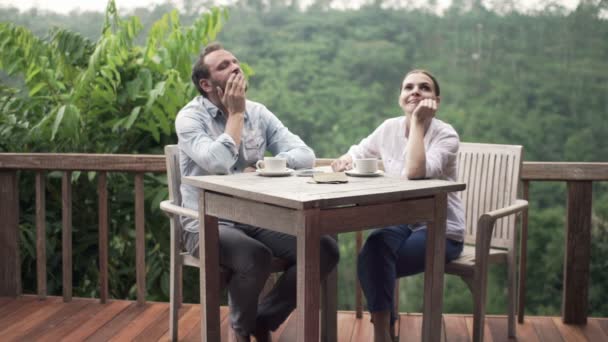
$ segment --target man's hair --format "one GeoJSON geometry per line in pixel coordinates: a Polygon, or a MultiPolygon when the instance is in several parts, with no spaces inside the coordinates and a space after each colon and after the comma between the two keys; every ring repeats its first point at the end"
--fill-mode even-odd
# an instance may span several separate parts
{"type": "Polygon", "coordinates": [[[424,69],[415,69],[410,71],[404,76],[404,80],[408,75],[416,73],[420,73],[424,74],[430,78],[434,84],[436,96],[440,96],[440,87],[438,82],[434,76],[428,71],[424,69]]]}
{"type": "Polygon", "coordinates": [[[194,64],[192,68],[192,72],[191,77],[192,81],[199,92],[199,93],[205,97],[207,97],[207,93],[202,89],[199,83],[201,79],[208,79],[210,76],[210,71],[208,65],[204,63],[205,56],[215,51],[224,49],[222,45],[218,42],[213,42],[204,47],[197,60],[194,64]]]}

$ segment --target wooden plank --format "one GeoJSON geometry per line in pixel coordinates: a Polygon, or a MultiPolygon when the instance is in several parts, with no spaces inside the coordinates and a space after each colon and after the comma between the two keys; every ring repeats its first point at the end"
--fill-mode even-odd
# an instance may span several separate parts
{"type": "Polygon", "coordinates": [[[297,313],[293,311],[288,318],[272,335],[273,341],[284,342],[292,342],[297,340],[297,317],[296,319],[297,313]]]}
{"type": "Polygon", "coordinates": [[[202,219],[199,222],[199,252],[201,257],[200,270],[200,281],[199,285],[200,294],[201,316],[200,332],[203,342],[215,342],[220,340],[219,300],[218,295],[220,291],[219,266],[219,240],[218,221],[216,217],[209,216],[205,214],[206,196],[205,191],[200,191],[199,196],[199,215],[202,219]]]}
{"type": "Polygon", "coordinates": [[[106,172],[99,172],[98,177],[98,210],[99,232],[99,277],[100,297],[100,301],[102,304],[107,302],[108,298],[108,203],[107,180],[107,176],[106,172]]]}
{"type": "Polygon", "coordinates": [[[533,324],[535,330],[538,337],[541,341],[548,341],[555,342],[564,341],[556,326],[551,317],[530,317],[529,321],[533,324]]]}
{"type": "MultiPolygon", "coordinates": [[[[179,329],[176,341],[182,341],[185,337],[194,327],[200,320],[200,307],[197,305],[183,305],[179,310],[178,316],[179,318],[179,329]]],[[[170,332],[167,330],[163,336],[159,338],[159,341],[170,341],[171,337],[170,332]]]]}
{"type": "MultiPolygon", "coordinates": [[[[369,313],[365,311],[361,319],[356,319],[354,325],[352,332],[352,341],[363,341],[361,342],[369,341],[373,341],[374,336],[373,331],[373,326],[370,322],[371,317],[369,313]]],[[[419,339],[416,341],[418,342],[421,340],[419,339]]]]}
{"type": "Polygon", "coordinates": [[[553,323],[554,323],[562,337],[564,341],[573,342],[588,342],[584,334],[578,325],[564,324],[558,317],[552,317],[553,323]]]}
{"type": "Polygon", "coordinates": [[[234,341],[228,339],[231,335],[231,324],[230,319],[228,316],[229,311],[227,307],[220,307],[220,316],[221,324],[220,322],[221,336],[221,341],[224,342],[232,342],[234,341]],[[225,315],[222,315],[223,311],[227,311],[225,315]]]}
{"type": "Polygon", "coordinates": [[[464,316],[460,315],[444,315],[444,325],[446,333],[446,342],[467,342],[472,339],[468,333],[464,316]]]}
{"type": "Polygon", "coordinates": [[[508,341],[508,325],[507,318],[503,316],[504,317],[498,317],[486,316],[486,324],[489,330],[492,337],[493,341],[508,341]]]}
{"type": "Polygon", "coordinates": [[[36,261],[37,287],[37,292],[40,299],[45,299],[47,294],[46,255],[46,233],[45,190],[46,184],[44,172],[36,172],[35,186],[36,188],[36,261]]]}
{"type": "Polygon", "coordinates": [[[206,214],[208,215],[222,218],[259,227],[263,227],[288,234],[295,235],[295,226],[303,224],[303,218],[302,213],[295,210],[265,204],[218,194],[207,192],[205,193],[206,209],[206,214]]]}
{"type": "MultiPolygon", "coordinates": [[[[137,341],[147,342],[148,341],[156,341],[160,339],[164,334],[168,332],[169,326],[169,310],[163,302],[162,305],[166,307],[166,310],[161,313],[158,317],[152,319],[152,323],[150,324],[142,331],[136,336],[134,340],[137,341]]],[[[178,319],[181,319],[183,315],[187,312],[190,307],[183,309],[178,311],[178,319]]]]}
{"type": "Polygon", "coordinates": [[[22,306],[30,302],[39,301],[37,297],[29,296],[22,296],[18,297],[0,297],[7,301],[0,307],[0,318],[3,318],[8,315],[13,313],[14,311],[19,309],[22,306]]]}
{"type": "Polygon", "coordinates": [[[543,342],[538,336],[534,327],[534,325],[530,320],[526,320],[526,321],[522,323],[517,325],[516,331],[517,335],[517,341],[526,342],[543,342]]]}
{"type": "Polygon", "coordinates": [[[408,222],[425,222],[433,219],[433,212],[432,207],[433,197],[427,198],[388,203],[368,205],[364,205],[327,210],[320,210],[320,230],[324,233],[341,233],[359,230],[363,228],[381,227],[408,222]]]}
{"type": "MultiPolygon", "coordinates": [[[[187,333],[183,341],[186,342],[201,342],[201,318],[199,314],[195,326],[187,333]]],[[[229,310],[225,307],[221,307],[219,311],[220,315],[219,319],[221,323],[222,322],[227,319],[229,319],[228,316],[229,310]]],[[[200,315],[200,305],[197,305],[198,309],[200,315]]]]}
{"type": "Polygon", "coordinates": [[[26,301],[16,300],[15,302],[8,305],[0,317],[0,332],[10,328],[11,326],[20,322],[44,307],[56,305],[59,301],[57,298],[48,298],[44,300],[32,300],[26,301]]]}
{"type": "Polygon", "coordinates": [[[73,315],[67,318],[55,326],[48,329],[44,332],[44,338],[49,341],[57,341],[61,340],[72,332],[88,322],[103,309],[110,304],[101,305],[93,302],[89,303],[79,311],[73,315]]]}
{"type": "Polygon", "coordinates": [[[47,305],[40,306],[36,311],[29,313],[26,318],[12,323],[9,327],[1,331],[0,335],[4,341],[9,341],[17,339],[21,340],[20,337],[26,334],[36,326],[48,319],[63,307],[55,303],[50,303],[47,305]]]}
{"type": "Polygon", "coordinates": [[[145,303],[146,291],[145,253],[145,227],[144,190],[143,173],[137,173],[135,176],[135,212],[136,234],[136,275],[137,297],[137,302],[141,305],[145,303]]]}
{"type": "MultiPolygon", "coordinates": [[[[60,324],[67,319],[75,315],[89,305],[93,304],[93,300],[87,299],[78,299],[69,303],[61,304],[56,303],[55,305],[59,306],[59,310],[50,317],[34,327],[26,334],[19,337],[20,340],[27,341],[34,341],[48,339],[47,334],[51,329],[60,324]]],[[[25,319],[29,320],[29,317],[25,319]]]]}
{"type": "MultiPolygon", "coordinates": [[[[484,323],[483,332],[484,330],[483,337],[483,341],[486,342],[494,342],[493,337],[489,328],[486,321],[486,323],[484,323]]],[[[465,322],[467,327],[467,331],[470,336],[474,336],[473,331],[474,320],[472,316],[469,316],[465,317],[465,322]]]]}
{"type": "Polygon", "coordinates": [[[72,216],[72,195],[71,174],[70,170],[63,173],[62,182],[62,256],[63,292],[64,302],[69,302],[72,298],[72,216]]]}
{"type": "MultiPolygon", "coordinates": [[[[422,331],[423,317],[418,314],[403,314],[399,316],[401,316],[399,329],[400,333],[399,338],[399,342],[417,342],[422,341],[422,331]]],[[[374,325],[370,324],[370,330],[373,330],[373,326],[374,325]]]]}
{"type": "Polygon", "coordinates": [[[428,233],[426,244],[425,259],[423,319],[422,326],[422,341],[439,341],[441,337],[441,333],[443,301],[443,279],[445,263],[445,240],[446,226],[447,204],[447,194],[443,193],[435,196],[434,209],[434,220],[427,225],[428,233]]]}
{"type": "Polygon", "coordinates": [[[564,279],[562,309],[562,316],[564,323],[577,324],[585,324],[587,320],[591,240],[592,191],[592,182],[568,182],[568,196],[566,238],[566,247],[564,259],[564,279]]]}
{"type": "Polygon", "coordinates": [[[356,319],[356,315],[352,312],[340,311],[337,318],[337,342],[350,342],[353,337],[353,331],[356,319]]]}
{"type": "Polygon", "coordinates": [[[608,334],[604,333],[597,319],[590,318],[586,325],[577,326],[581,331],[585,337],[587,341],[608,341],[608,334]]]}
{"type": "Polygon", "coordinates": [[[600,318],[596,319],[598,323],[602,329],[605,334],[608,335],[608,319],[604,318],[598,319],[600,318]]]}
{"type": "Polygon", "coordinates": [[[49,170],[72,171],[112,171],[135,172],[165,172],[166,169],[164,155],[158,155],[115,154],[93,154],[71,153],[0,153],[0,169],[23,170],[49,170]]]}
{"type": "Polygon", "coordinates": [[[100,342],[109,340],[142,314],[143,313],[151,308],[152,304],[146,303],[141,305],[133,302],[133,304],[116,314],[104,324],[97,329],[91,331],[86,339],[89,342],[100,342]]]}
{"type": "Polygon", "coordinates": [[[2,170],[0,173],[0,203],[0,221],[2,224],[0,227],[0,296],[18,296],[21,292],[21,269],[19,251],[19,203],[18,180],[16,171],[10,171],[2,170]]]}
{"type": "Polygon", "coordinates": [[[521,178],[524,180],[539,181],[604,181],[608,180],[608,163],[590,163],[568,162],[524,162],[521,178]]]}
{"type": "Polygon", "coordinates": [[[320,234],[318,228],[320,218],[318,209],[313,209],[305,211],[305,223],[304,227],[299,227],[297,238],[297,318],[297,342],[315,341],[319,339],[319,308],[320,276],[319,272],[320,256],[320,234]]]}
{"type": "MultiPolygon", "coordinates": [[[[116,333],[110,340],[115,342],[122,341],[133,341],[139,335],[147,329],[152,330],[157,318],[164,317],[164,327],[168,329],[168,306],[160,303],[149,304],[149,308],[129,322],[130,323],[116,333]]],[[[143,340],[147,342],[151,340],[143,340]]]]}
{"type": "Polygon", "coordinates": [[[73,330],[69,331],[61,340],[67,342],[74,341],[82,341],[93,334],[107,323],[112,320],[124,310],[135,305],[127,301],[109,301],[109,303],[102,305],[103,309],[98,312],[73,330]]]}

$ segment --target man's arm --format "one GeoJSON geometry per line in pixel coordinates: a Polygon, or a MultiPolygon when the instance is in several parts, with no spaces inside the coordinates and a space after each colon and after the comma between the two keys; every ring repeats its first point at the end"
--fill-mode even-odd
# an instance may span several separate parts
{"type": "Polygon", "coordinates": [[[227,81],[225,92],[218,86],[217,89],[218,94],[224,107],[227,112],[228,119],[226,124],[225,133],[231,136],[234,141],[236,146],[240,146],[243,127],[244,123],[245,103],[245,96],[246,82],[244,76],[240,74],[232,74],[227,81]]]}
{"type": "Polygon", "coordinates": [[[290,132],[279,120],[276,116],[264,107],[261,117],[266,121],[266,129],[267,149],[274,155],[278,157],[282,157],[287,159],[288,167],[295,169],[310,168],[314,167],[315,156],[314,151],[309,147],[296,135],[290,132]]]}

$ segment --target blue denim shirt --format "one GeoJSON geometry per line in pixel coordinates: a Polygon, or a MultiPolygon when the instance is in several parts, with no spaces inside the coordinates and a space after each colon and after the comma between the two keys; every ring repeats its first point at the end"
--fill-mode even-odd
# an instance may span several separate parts
{"type": "MultiPolygon", "coordinates": [[[[313,150],[309,147],[296,135],[292,133],[280,122],[278,118],[263,105],[256,102],[247,100],[241,143],[238,147],[231,136],[225,133],[227,116],[218,109],[213,103],[203,96],[197,96],[178,112],[175,124],[180,152],[180,167],[182,176],[216,175],[240,173],[248,166],[255,167],[255,163],[263,157],[266,150],[278,157],[286,158],[288,167],[294,169],[313,167],[315,156],[313,150]]],[[[198,210],[198,192],[195,188],[188,185],[182,184],[180,189],[182,196],[182,207],[198,210]]],[[[198,233],[198,221],[182,217],[182,224],[185,230],[198,233]]]]}

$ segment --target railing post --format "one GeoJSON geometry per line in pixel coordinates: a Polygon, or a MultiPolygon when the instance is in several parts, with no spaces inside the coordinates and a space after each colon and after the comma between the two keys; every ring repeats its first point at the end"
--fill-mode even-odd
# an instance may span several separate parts
{"type": "Polygon", "coordinates": [[[145,230],[144,223],[145,216],[144,207],[144,173],[136,173],[135,178],[135,212],[136,234],[136,277],[137,299],[137,303],[141,305],[145,304],[146,288],[145,259],[145,230]]]}
{"type": "Polygon", "coordinates": [[[562,306],[562,319],[565,324],[585,324],[587,320],[589,279],[590,261],[592,204],[592,181],[569,181],[568,186],[567,219],[566,236],[566,248],[564,264],[564,284],[562,306]]]}
{"type": "Polygon", "coordinates": [[[0,171],[0,275],[0,296],[18,296],[21,292],[21,277],[20,266],[19,243],[19,206],[18,179],[16,171],[0,171]]]}

